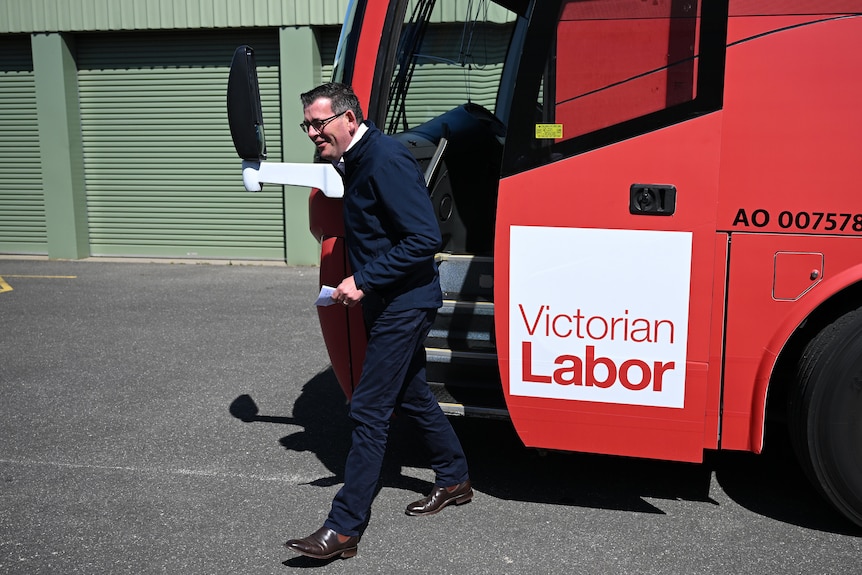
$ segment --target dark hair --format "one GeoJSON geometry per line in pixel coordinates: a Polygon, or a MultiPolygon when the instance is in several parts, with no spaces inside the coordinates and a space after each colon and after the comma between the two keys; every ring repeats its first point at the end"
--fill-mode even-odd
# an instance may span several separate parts
{"type": "Polygon", "coordinates": [[[361,123],[364,119],[360,103],[357,97],[350,86],[340,83],[330,82],[318,86],[307,92],[301,94],[300,98],[304,109],[311,105],[317,100],[322,98],[326,98],[330,99],[333,113],[338,114],[351,110],[356,117],[357,121],[361,123]]]}

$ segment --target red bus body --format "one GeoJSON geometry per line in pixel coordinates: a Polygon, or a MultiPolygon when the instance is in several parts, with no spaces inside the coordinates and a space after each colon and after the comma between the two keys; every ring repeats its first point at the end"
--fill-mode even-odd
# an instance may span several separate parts
{"type": "MultiPolygon", "coordinates": [[[[605,134],[608,108],[628,101],[620,125],[659,108],[675,109],[702,95],[701,75],[717,73],[688,52],[708,34],[721,36],[721,70],[715,86],[716,105],[664,121],[656,115],[656,129],[635,127],[630,137],[624,130],[592,143],[584,136],[583,150],[523,169],[502,169],[493,216],[493,319],[497,364],[506,410],[525,445],[533,447],[698,462],[707,448],[761,452],[768,401],[793,393],[784,369],[810,340],[806,325],[827,322],[862,305],[862,202],[857,183],[862,114],[862,2],[847,0],[796,2],[732,0],[725,5],[721,31],[701,29],[701,12],[674,20],[679,3],[667,1],[667,19],[625,9],[645,2],[569,2],[555,21],[555,115],[549,124],[555,146],[568,132],[605,134]],[[673,194],[672,213],[637,213],[639,194],[673,194]],[[565,74],[588,62],[595,66],[583,74],[565,74]],[[672,38],[670,45],[650,41],[657,36],[672,38]],[[645,49],[613,56],[635,44],[645,49]],[[656,96],[634,97],[628,90],[656,96]],[[564,102],[566,92],[581,95],[564,102]],[[654,82],[655,91],[637,82],[654,82]]],[[[386,35],[396,1],[372,0],[362,3],[352,28],[358,39],[349,77],[362,102],[384,107],[387,94],[375,92],[380,72],[397,43],[386,35]]],[[[365,341],[359,312],[332,305],[318,312],[334,370],[348,398],[359,376],[365,341]]],[[[340,202],[313,192],[309,203],[313,233],[322,241],[321,284],[336,285],[349,271],[344,253],[340,202]]],[[[504,146],[509,147],[517,136],[513,120],[504,146]]],[[[531,2],[513,2],[529,17],[531,2]]],[[[370,108],[368,115],[380,125],[385,121],[370,108]]]]}

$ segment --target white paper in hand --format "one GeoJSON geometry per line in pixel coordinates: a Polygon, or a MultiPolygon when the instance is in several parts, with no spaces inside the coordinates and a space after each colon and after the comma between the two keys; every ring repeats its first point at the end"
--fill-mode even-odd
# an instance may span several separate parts
{"type": "Polygon", "coordinates": [[[316,301],[315,300],[315,305],[320,306],[328,306],[337,303],[336,300],[332,299],[331,295],[335,290],[335,288],[329,286],[323,285],[321,289],[316,301]]]}

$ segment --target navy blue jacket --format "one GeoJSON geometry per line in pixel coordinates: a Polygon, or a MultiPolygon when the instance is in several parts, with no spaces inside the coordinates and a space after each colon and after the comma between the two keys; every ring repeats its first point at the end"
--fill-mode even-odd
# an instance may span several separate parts
{"type": "Polygon", "coordinates": [[[348,254],[356,286],[366,292],[362,307],[400,311],[416,308],[439,308],[442,304],[442,295],[434,256],[441,246],[442,239],[421,168],[403,144],[384,134],[371,122],[367,121],[368,130],[356,144],[344,154],[345,186],[343,209],[348,254]]]}

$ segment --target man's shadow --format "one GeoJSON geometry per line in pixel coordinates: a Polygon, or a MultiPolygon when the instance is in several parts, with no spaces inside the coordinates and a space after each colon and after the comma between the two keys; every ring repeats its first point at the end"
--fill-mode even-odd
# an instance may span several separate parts
{"type": "MultiPolygon", "coordinates": [[[[342,483],[346,458],[350,447],[352,426],[348,414],[348,404],[331,368],[317,374],[305,384],[293,408],[293,417],[260,414],[258,406],[248,394],[240,395],[230,404],[229,411],[233,416],[245,422],[259,422],[300,426],[302,430],[283,437],[278,442],[289,451],[312,452],[332,474],[312,481],[310,485],[328,487],[342,483]]],[[[394,487],[424,495],[434,486],[430,482],[403,475],[401,466],[416,467],[429,467],[428,459],[415,430],[409,422],[397,416],[392,419],[387,451],[381,476],[381,487],[394,487]]]]}
{"type": "MultiPolygon", "coordinates": [[[[352,426],[348,414],[348,404],[332,370],[328,369],[318,374],[305,384],[302,391],[293,408],[293,417],[260,414],[259,409],[252,397],[246,394],[238,396],[229,407],[230,414],[246,423],[259,422],[299,426],[303,430],[281,438],[279,442],[287,450],[314,453],[320,462],[330,471],[331,475],[311,481],[310,485],[327,487],[343,483],[344,466],[351,441],[352,426]]],[[[430,491],[433,486],[430,482],[407,476],[402,473],[402,465],[414,467],[429,466],[427,456],[423,457],[418,437],[403,418],[394,417],[391,424],[389,440],[378,490],[385,486],[416,492],[420,496],[430,491]]],[[[285,566],[304,568],[319,568],[339,560],[335,558],[323,561],[300,556],[285,560],[285,566]]]]}
{"type": "MultiPolygon", "coordinates": [[[[638,460],[573,453],[549,453],[525,448],[509,421],[452,417],[451,422],[467,454],[471,480],[478,491],[503,499],[576,506],[593,507],[649,513],[663,513],[644,497],[659,497],[709,500],[709,469],[703,466],[638,460]],[[630,481],[633,473],[638,476],[638,481],[630,481]]],[[[294,404],[293,417],[261,414],[253,399],[247,395],[238,396],[230,406],[230,413],[243,421],[296,425],[303,429],[278,440],[286,450],[314,453],[332,475],[312,480],[311,485],[328,487],[342,483],[345,463],[351,440],[351,424],[346,401],[332,370],[328,368],[308,381],[294,404]]],[[[396,414],[392,421],[380,486],[415,492],[420,497],[430,492],[434,483],[403,474],[403,468],[430,468],[430,461],[419,434],[411,421],[396,414]]]]}
{"type": "MultiPolygon", "coordinates": [[[[547,452],[525,448],[510,421],[452,417],[451,422],[465,450],[474,487],[479,493],[501,499],[642,513],[665,514],[651,499],[684,500],[719,505],[709,494],[714,481],[737,503],[760,514],[803,527],[837,533],[858,532],[819,498],[801,475],[801,471],[787,454],[759,456],[726,452],[707,452],[703,463],[693,464],[578,453],[547,452]]],[[[328,368],[306,383],[294,406],[293,417],[261,415],[248,395],[238,397],[230,407],[230,412],[241,420],[296,425],[303,429],[278,440],[287,450],[312,452],[332,474],[312,481],[311,485],[327,487],[342,483],[345,461],[350,445],[351,425],[346,401],[332,370],[328,368]]],[[[414,492],[421,497],[433,487],[431,482],[404,475],[403,467],[430,468],[429,458],[416,430],[408,420],[396,416],[392,422],[390,437],[380,485],[414,492]]]]}

